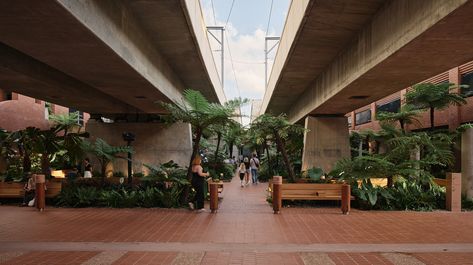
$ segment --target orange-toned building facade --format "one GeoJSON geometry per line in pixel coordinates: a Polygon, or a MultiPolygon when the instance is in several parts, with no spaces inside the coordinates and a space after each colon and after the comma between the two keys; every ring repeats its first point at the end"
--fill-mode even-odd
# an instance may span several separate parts
{"type": "MultiPolygon", "coordinates": [[[[461,106],[451,106],[443,110],[436,110],[435,115],[435,127],[442,128],[446,128],[453,130],[463,123],[473,122],[473,61],[467,63],[451,69],[421,82],[422,83],[437,83],[448,82],[456,84],[465,84],[471,86],[466,89],[456,89],[455,92],[463,93],[468,104],[461,106]]],[[[349,126],[350,130],[360,131],[370,129],[375,131],[380,129],[380,125],[376,118],[376,113],[382,110],[393,110],[404,103],[404,96],[410,88],[408,87],[398,92],[363,107],[355,110],[347,114],[349,126]]],[[[425,110],[419,118],[421,125],[407,125],[409,130],[425,129],[430,127],[429,113],[425,110]]]]}
{"type": "MultiPolygon", "coordinates": [[[[0,90],[0,128],[9,131],[14,131],[23,129],[30,126],[36,127],[42,129],[48,129],[50,126],[50,122],[48,119],[48,114],[62,114],[69,113],[70,109],[63,106],[52,104],[48,104],[49,108],[46,107],[46,102],[23,95],[12,92],[7,92],[1,89],[0,90]]],[[[80,122],[84,125],[89,120],[90,115],[84,112],[80,122]]]]}

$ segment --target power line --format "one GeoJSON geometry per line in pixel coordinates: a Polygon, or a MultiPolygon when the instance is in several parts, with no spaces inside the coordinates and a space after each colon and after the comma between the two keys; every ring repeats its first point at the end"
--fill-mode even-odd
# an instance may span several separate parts
{"type": "Polygon", "coordinates": [[[231,6],[229,13],[226,20],[225,27],[226,27],[229,21],[233,8],[235,1],[236,0],[233,0],[231,6]]]}
{"type": "Polygon", "coordinates": [[[234,76],[236,87],[237,87],[238,95],[241,99],[241,94],[237,79],[236,73],[235,72],[235,68],[233,62],[233,60],[231,52],[230,44],[228,40],[227,34],[225,34],[226,41],[230,58],[232,70],[234,76]]]}
{"type": "Polygon", "coordinates": [[[212,13],[213,15],[214,25],[217,25],[216,21],[216,17],[215,12],[213,0],[211,0],[212,13]]]}
{"type": "Polygon", "coordinates": [[[273,4],[273,0],[271,0],[270,10],[268,20],[266,32],[266,37],[268,34],[268,32],[270,24],[272,13],[273,4]]]}

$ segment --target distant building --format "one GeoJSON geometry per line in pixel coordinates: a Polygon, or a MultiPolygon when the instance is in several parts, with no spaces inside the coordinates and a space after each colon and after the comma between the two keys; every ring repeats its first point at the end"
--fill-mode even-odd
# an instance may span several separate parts
{"type": "MultiPolygon", "coordinates": [[[[0,129],[4,129],[8,131],[14,131],[23,129],[30,126],[36,127],[42,129],[47,129],[50,127],[49,114],[63,114],[72,112],[76,112],[76,110],[62,106],[49,103],[23,95],[17,93],[4,91],[5,90],[0,89],[0,129]]],[[[84,126],[90,117],[89,113],[84,113],[79,111],[78,124],[84,126]]]]}
{"type": "MultiPolygon", "coordinates": [[[[469,88],[461,89],[460,93],[466,97],[467,104],[463,106],[451,106],[448,108],[440,111],[436,111],[435,116],[435,127],[453,130],[463,123],[468,123],[473,122],[473,61],[467,63],[451,69],[445,72],[438,74],[420,83],[437,83],[447,82],[457,84],[469,85],[469,88]]],[[[370,129],[375,131],[380,129],[379,121],[376,118],[376,113],[380,111],[397,112],[402,104],[404,104],[404,96],[410,88],[409,87],[363,107],[355,110],[347,114],[348,122],[350,130],[358,130],[370,129]]],[[[429,112],[425,111],[420,115],[418,119],[421,123],[421,128],[416,125],[408,125],[406,129],[413,130],[430,128],[429,112]]]]}

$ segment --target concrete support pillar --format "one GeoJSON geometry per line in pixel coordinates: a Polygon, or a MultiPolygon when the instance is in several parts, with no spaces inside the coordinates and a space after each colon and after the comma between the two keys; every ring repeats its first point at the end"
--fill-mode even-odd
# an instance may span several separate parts
{"type": "Polygon", "coordinates": [[[350,114],[351,118],[351,130],[355,130],[356,125],[355,120],[355,113],[353,110],[350,114]]]}
{"type": "Polygon", "coordinates": [[[39,211],[43,211],[45,208],[45,175],[34,175],[36,185],[35,190],[35,203],[36,207],[39,211]]]}
{"type": "Polygon", "coordinates": [[[345,116],[337,117],[314,117],[310,116],[305,119],[305,127],[306,131],[304,137],[304,147],[302,159],[302,170],[306,170],[314,167],[318,167],[322,168],[324,172],[328,172],[332,170],[333,165],[340,159],[350,157],[350,150],[347,120],[345,116]]]}
{"type": "Polygon", "coordinates": [[[473,198],[473,127],[465,130],[462,134],[461,141],[461,165],[462,187],[462,194],[466,195],[469,198],[473,198]]]}
{"type": "MultiPolygon", "coordinates": [[[[191,127],[189,124],[177,123],[170,125],[159,123],[103,123],[91,120],[87,124],[86,131],[90,133],[92,139],[101,138],[111,145],[118,146],[124,146],[127,144],[122,137],[122,132],[129,132],[135,134],[135,140],[131,143],[134,151],[133,158],[133,173],[142,172],[146,174],[148,169],[142,165],[145,164],[157,165],[172,160],[181,166],[188,166],[190,157],[192,152],[192,144],[191,127]]],[[[127,177],[127,161],[122,159],[117,159],[113,164],[113,168],[106,173],[109,175],[114,171],[120,171],[127,177]]],[[[99,166],[95,161],[94,166],[94,170],[99,170],[99,166]]]]}
{"type": "Polygon", "coordinates": [[[278,214],[279,213],[282,206],[282,176],[273,176],[273,178],[272,185],[273,183],[272,194],[273,212],[274,214],[278,214]]]}
{"type": "Polygon", "coordinates": [[[446,209],[453,212],[461,212],[461,189],[462,183],[461,179],[462,177],[460,173],[448,173],[447,176],[446,197],[446,209]]]}

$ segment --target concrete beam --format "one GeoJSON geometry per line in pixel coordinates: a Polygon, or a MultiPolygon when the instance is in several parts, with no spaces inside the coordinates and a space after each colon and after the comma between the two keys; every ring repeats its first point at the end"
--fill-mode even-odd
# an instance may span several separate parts
{"type": "Polygon", "coordinates": [[[290,121],[295,122],[300,120],[309,114],[327,114],[344,113],[390,94],[409,85],[425,79],[434,74],[447,70],[472,58],[473,53],[471,49],[473,26],[470,17],[473,6],[472,1],[464,0],[453,0],[447,1],[441,0],[421,1],[400,0],[387,2],[357,36],[353,43],[340,53],[298,98],[299,98],[289,112],[290,121]],[[350,99],[350,96],[368,96],[362,100],[350,99]]]}
{"type": "MultiPolygon", "coordinates": [[[[104,0],[98,1],[83,0],[79,1],[75,0],[58,0],[59,3],[98,38],[112,49],[115,53],[138,73],[142,76],[165,96],[162,100],[181,101],[181,92],[185,87],[162,56],[151,43],[134,16],[121,1],[104,0]]],[[[112,94],[115,91],[107,91],[112,94]]]]}
{"type": "Polygon", "coordinates": [[[94,88],[43,63],[20,52],[0,42],[0,83],[2,88],[14,91],[21,91],[25,94],[37,98],[41,98],[49,102],[60,104],[64,104],[87,112],[114,113],[131,113],[136,112],[135,108],[94,88]]]}

